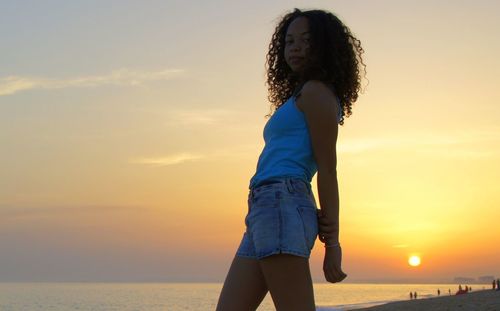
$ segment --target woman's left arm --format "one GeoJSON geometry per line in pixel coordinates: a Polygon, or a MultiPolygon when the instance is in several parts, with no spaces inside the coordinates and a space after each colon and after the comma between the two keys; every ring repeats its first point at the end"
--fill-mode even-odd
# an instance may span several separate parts
{"type": "Polygon", "coordinates": [[[319,218],[319,228],[320,240],[326,244],[325,255],[323,265],[323,270],[326,280],[333,283],[340,282],[348,276],[341,269],[342,251],[339,243],[339,197],[336,170],[336,143],[338,134],[337,115],[338,103],[336,103],[336,96],[321,81],[308,81],[302,89],[301,96],[297,101],[303,110],[307,121],[312,143],[313,152],[318,168],[318,176],[317,180],[321,214],[319,218]]]}
{"type": "Polygon", "coordinates": [[[321,240],[329,245],[331,245],[339,242],[339,195],[336,168],[337,161],[336,156],[336,145],[338,133],[337,114],[338,105],[336,96],[323,82],[312,80],[306,83],[302,89],[301,94],[297,101],[305,115],[307,121],[312,144],[313,152],[318,169],[317,185],[323,228],[328,228],[328,230],[323,230],[321,240]]]}

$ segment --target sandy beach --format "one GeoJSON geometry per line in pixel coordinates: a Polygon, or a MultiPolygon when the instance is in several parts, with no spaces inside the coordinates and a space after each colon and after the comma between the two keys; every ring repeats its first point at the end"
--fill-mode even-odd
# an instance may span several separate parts
{"type": "Polygon", "coordinates": [[[409,311],[417,311],[424,310],[428,311],[455,310],[467,310],[480,311],[487,310],[489,311],[500,310],[500,291],[486,290],[480,290],[457,296],[454,295],[404,301],[394,302],[383,305],[368,308],[358,309],[356,310],[385,311],[396,311],[400,310],[409,311]]]}

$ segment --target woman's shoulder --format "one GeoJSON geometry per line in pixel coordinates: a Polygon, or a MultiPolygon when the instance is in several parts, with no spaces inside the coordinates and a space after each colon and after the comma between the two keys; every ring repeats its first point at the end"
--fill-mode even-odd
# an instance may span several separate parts
{"type": "Polygon", "coordinates": [[[332,83],[320,80],[309,80],[305,82],[304,82],[301,89],[300,93],[314,94],[318,94],[324,96],[329,96],[336,97],[335,91],[334,87],[332,83]]]}
{"type": "Polygon", "coordinates": [[[307,80],[302,86],[297,97],[300,96],[300,100],[297,101],[297,105],[303,112],[304,108],[304,104],[307,105],[307,102],[314,101],[337,102],[338,98],[335,92],[333,85],[324,81],[318,80],[307,80]]]}

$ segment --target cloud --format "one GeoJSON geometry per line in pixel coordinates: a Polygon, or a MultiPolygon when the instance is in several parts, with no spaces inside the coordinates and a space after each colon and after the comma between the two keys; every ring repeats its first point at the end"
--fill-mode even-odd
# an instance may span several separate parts
{"type": "Polygon", "coordinates": [[[171,110],[168,115],[168,120],[165,124],[171,127],[200,125],[205,126],[213,125],[222,126],[227,126],[235,120],[239,120],[238,125],[241,126],[241,120],[245,121],[243,113],[235,110],[216,108],[212,108],[210,109],[193,109],[171,110]]]}
{"type": "Polygon", "coordinates": [[[492,157],[500,155],[500,152],[495,150],[486,150],[464,149],[423,149],[415,151],[424,155],[429,155],[442,157],[453,158],[481,158],[492,157]]]}
{"type": "Polygon", "coordinates": [[[34,89],[60,89],[72,87],[96,87],[106,85],[125,85],[134,86],[141,85],[149,81],[168,80],[181,74],[185,71],[181,69],[169,69],[158,71],[145,72],[135,71],[123,68],[104,75],[87,76],[64,79],[52,79],[40,77],[31,77],[9,76],[4,78],[0,78],[0,96],[10,95],[24,91],[34,89]]]}
{"type": "Polygon", "coordinates": [[[496,147],[500,141],[500,130],[493,129],[488,131],[481,130],[477,130],[465,132],[458,132],[454,134],[422,133],[414,134],[409,133],[404,136],[398,136],[378,138],[339,140],[337,149],[339,153],[358,153],[380,150],[397,149],[399,150],[404,149],[427,155],[434,155],[442,157],[449,157],[472,158],[498,156],[500,152],[496,147]]]}
{"type": "Polygon", "coordinates": [[[138,158],[129,160],[130,163],[143,164],[155,166],[168,166],[201,159],[205,158],[205,155],[200,155],[188,153],[179,153],[171,155],[162,157],[144,158],[138,158]]]}
{"type": "Polygon", "coordinates": [[[198,153],[180,152],[160,157],[139,157],[130,159],[128,163],[137,164],[141,164],[153,166],[168,166],[180,164],[187,162],[197,161],[218,160],[222,158],[239,159],[243,157],[249,157],[256,158],[262,147],[260,144],[242,144],[240,145],[232,146],[228,148],[219,148],[212,151],[208,151],[202,154],[198,153]]]}
{"type": "Polygon", "coordinates": [[[16,206],[0,205],[0,219],[5,219],[9,217],[24,217],[46,215],[60,215],[64,213],[74,214],[77,213],[92,213],[115,212],[128,212],[135,211],[140,212],[145,210],[146,207],[129,205],[130,206],[102,205],[91,205],[83,206],[79,205],[75,206],[16,206]]]}

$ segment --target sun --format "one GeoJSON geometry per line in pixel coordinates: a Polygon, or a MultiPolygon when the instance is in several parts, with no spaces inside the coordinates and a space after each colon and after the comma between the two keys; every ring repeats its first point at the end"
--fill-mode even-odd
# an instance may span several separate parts
{"type": "Polygon", "coordinates": [[[415,267],[420,265],[421,261],[420,257],[415,255],[411,256],[410,256],[408,260],[409,265],[415,267]]]}

